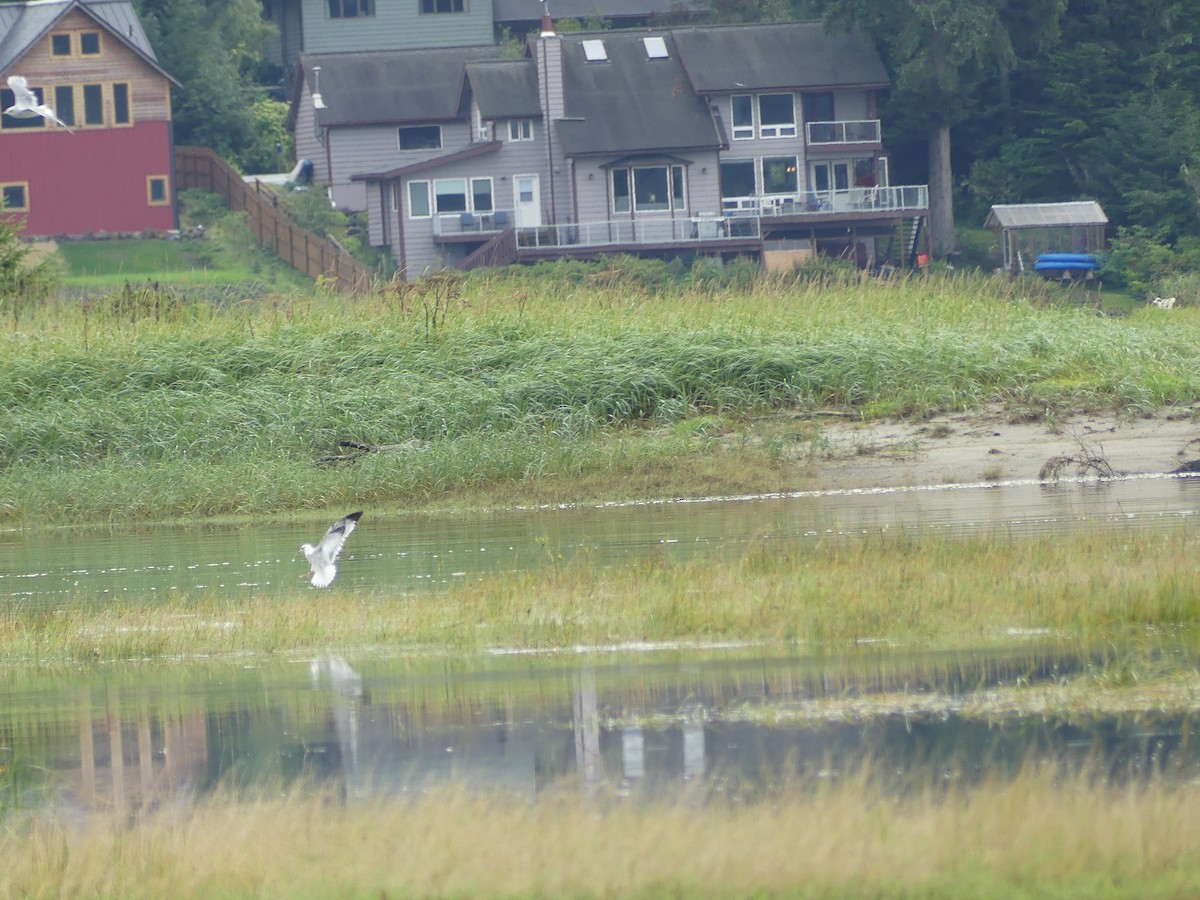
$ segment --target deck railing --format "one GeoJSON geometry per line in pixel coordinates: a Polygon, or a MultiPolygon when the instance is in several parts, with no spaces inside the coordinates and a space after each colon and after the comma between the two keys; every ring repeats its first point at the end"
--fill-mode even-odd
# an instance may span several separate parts
{"type": "Polygon", "coordinates": [[[724,213],[736,215],[763,216],[820,216],[835,213],[885,212],[896,211],[922,211],[928,208],[928,185],[905,185],[882,187],[863,187],[840,190],[797,192],[723,198],[722,204],[724,213]]]}
{"type": "Polygon", "coordinates": [[[861,120],[810,122],[806,124],[807,141],[810,145],[831,144],[881,144],[881,131],[880,120],[872,120],[861,120]]]}
{"type": "Polygon", "coordinates": [[[761,233],[759,220],[754,217],[712,216],[609,220],[596,222],[574,223],[517,229],[517,244],[519,249],[583,246],[676,244],[759,238],[761,233]]]}

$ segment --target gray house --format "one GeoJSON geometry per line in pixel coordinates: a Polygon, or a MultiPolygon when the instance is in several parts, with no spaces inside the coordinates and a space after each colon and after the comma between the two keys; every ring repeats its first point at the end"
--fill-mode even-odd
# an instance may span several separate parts
{"type": "Polygon", "coordinates": [[[891,185],[874,98],[888,83],[876,51],[853,35],[827,35],[818,22],[557,34],[547,20],[520,60],[501,59],[490,47],[302,57],[292,104],[298,155],[314,161],[316,178],[329,186],[335,203],[368,213],[371,244],[388,247],[407,278],[436,268],[624,252],[652,255],[752,256],[785,267],[817,252],[848,255],[863,265],[904,264],[914,258],[928,204],[925,185],[891,185]]]}

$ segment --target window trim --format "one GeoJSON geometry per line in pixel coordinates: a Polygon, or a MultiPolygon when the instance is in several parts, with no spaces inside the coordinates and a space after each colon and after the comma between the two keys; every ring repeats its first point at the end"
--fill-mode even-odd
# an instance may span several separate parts
{"type": "Polygon", "coordinates": [[[110,82],[109,87],[109,95],[112,114],[111,127],[131,127],[134,123],[132,90],[129,82],[110,82]],[[117,116],[117,90],[118,86],[123,86],[125,91],[125,107],[126,119],[120,120],[117,116]]]}
{"type": "Polygon", "coordinates": [[[0,182],[0,199],[2,199],[5,191],[10,188],[20,188],[24,195],[24,206],[12,206],[0,205],[0,215],[5,215],[18,212],[27,213],[30,209],[30,193],[28,181],[13,181],[11,182],[0,182]]]}
{"type": "Polygon", "coordinates": [[[795,95],[793,92],[771,92],[757,95],[756,111],[759,121],[758,134],[761,139],[793,138],[797,136],[797,129],[795,95]],[[765,98],[786,97],[790,100],[791,116],[790,121],[773,122],[769,124],[764,123],[763,104],[765,98]]]}
{"type": "Polygon", "coordinates": [[[465,14],[469,11],[467,0],[418,0],[418,15],[442,15],[465,14]],[[438,9],[438,5],[450,5],[450,9],[438,9]]]}
{"type": "Polygon", "coordinates": [[[345,15],[346,3],[352,0],[324,0],[324,12],[326,20],[336,21],[372,18],[376,17],[376,0],[353,0],[357,10],[353,15],[345,15]],[[337,16],[333,14],[333,6],[335,2],[340,12],[337,16]],[[364,7],[368,8],[364,12],[364,7]]]}
{"type": "Polygon", "coordinates": [[[78,31],[79,39],[79,57],[84,58],[86,57],[97,58],[104,56],[104,41],[100,30],[94,30],[88,29],[78,31]],[[96,50],[93,54],[84,50],[84,38],[90,35],[94,35],[96,39],[96,50]]]}
{"type": "MultiPolygon", "coordinates": [[[[19,132],[39,131],[47,128],[50,123],[45,118],[38,116],[22,119],[10,119],[10,124],[4,124],[5,117],[0,113],[0,131],[19,132]]],[[[5,109],[15,101],[15,94],[9,87],[0,87],[0,109],[5,109]]],[[[35,96],[40,104],[45,104],[46,91],[44,86],[38,85],[28,85],[29,89],[35,96]]]]}
{"type": "Polygon", "coordinates": [[[407,213],[409,219],[431,219],[433,215],[433,203],[431,193],[431,181],[426,179],[407,181],[407,213]],[[426,212],[422,214],[413,213],[413,204],[414,188],[424,187],[426,212]]]}
{"type": "Polygon", "coordinates": [[[72,57],[76,55],[74,50],[76,42],[74,39],[75,32],[69,31],[64,31],[50,34],[50,55],[52,59],[60,59],[72,57]],[[65,53],[57,53],[54,46],[56,39],[66,38],[67,43],[67,48],[65,53]]]}
{"type": "Polygon", "coordinates": [[[146,175],[146,194],[148,206],[169,206],[171,201],[169,175],[146,175]],[[154,200],[153,184],[156,182],[162,182],[163,199],[159,200],[154,200]]]}
{"type": "Polygon", "coordinates": [[[534,140],[533,118],[522,118],[520,119],[510,119],[508,124],[509,142],[530,142],[534,140]]]}
{"type": "MultiPolygon", "coordinates": [[[[655,165],[636,165],[615,167],[609,171],[610,210],[614,215],[661,214],[679,214],[687,211],[687,182],[686,167],[677,163],[666,162],[655,165]],[[652,171],[662,172],[665,177],[665,202],[656,199],[653,206],[640,205],[638,200],[639,186],[638,172],[646,173],[652,171]],[[625,200],[625,208],[618,208],[617,201],[619,196],[625,200]],[[618,192],[619,187],[623,189],[623,194],[618,192]]],[[[644,179],[639,187],[646,188],[644,179]]]]}
{"type": "Polygon", "coordinates": [[[754,101],[754,94],[733,94],[730,98],[730,112],[731,135],[734,140],[750,140],[756,138],[755,115],[757,105],[754,101]],[[748,106],[749,116],[749,121],[738,125],[737,112],[738,100],[744,100],[748,106]]]}
{"type": "Polygon", "coordinates": [[[79,85],[83,101],[83,116],[80,126],[90,128],[102,128],[106,126],[105,99],[104,83],[96,83],[92,82],[79,85]],[[99,118],[97,122],[89,120],[88,95],[88,88],[96,88],[99,92],[99,118]]]}

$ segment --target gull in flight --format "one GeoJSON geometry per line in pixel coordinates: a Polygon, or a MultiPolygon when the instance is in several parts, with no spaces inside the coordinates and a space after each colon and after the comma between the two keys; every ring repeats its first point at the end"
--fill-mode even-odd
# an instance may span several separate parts
{"type": "Polygon", "coordinates": [[[315,547],[307,543],[303,544],[301,548],[311,568],[311,582],[314,587],[323,588],[331,584],[337,572],[336,561],[348,537],[354,530],[363,513],[359,511],[343,517],[331,526],[315,547]]]}
{"type": "Polygon", "coordinates": [[[8,76],[7,82],[14,95],[14,104],[3,111],[4,115],[15,118],[31,118],[39,116],[56,123],[67,131],[72,132],[71,128],[57,116],[52,108],[43,103],[39,103],[36,95],[28,88],[26,77],[18,75],[8,76]]]}

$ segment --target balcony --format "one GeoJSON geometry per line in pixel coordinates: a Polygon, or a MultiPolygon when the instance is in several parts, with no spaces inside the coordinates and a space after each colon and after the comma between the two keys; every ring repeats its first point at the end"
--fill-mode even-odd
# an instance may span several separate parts
{"type": "Polygon", "coordinates": [[[928,208],[928,185],[906,185],[908,186],[864,187],[840,190],[799,192],[790,194],[776,194],[723,198],[722,209],[726,215],[767,217],[776,216],[827,216],[833,214],[845,214],[891,212],[925,212],[928,208]]]}
{"type": "Polygon", "coordinates": [[[875,145],[881,144],[880,120],[852,120],[844,121],[810,122],[805,125],[808,145],[854,145],[858,144],[875,145]]]}
{"type": "Polygon", "coordinates": [[[511,227],[515,220],[514,210],[493,210],[486,212],[459,212],[438,214],[433,217],[433,228],[435,237],[452,239],[462,237],[468,239],[480,236],[490,236],[511,227]]]}
{"type": "Polygon", "coordinates": [[[761,233],[758,219],[754,217],[734,217],[712,214],[692,217],[628,219],[543,226],[535,228],[520,228],[517,232],[517,246],[521,250],[597,247],[630,247],[654,245],[692,244],[757,240],[761,233]]]}

